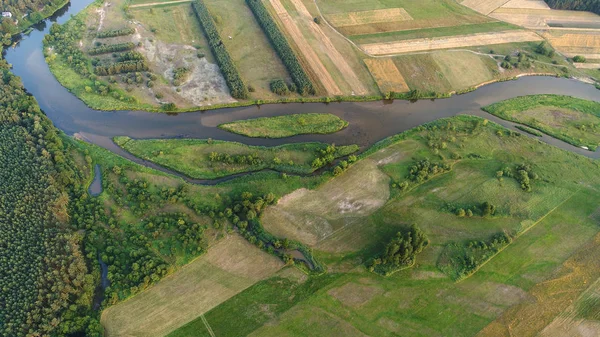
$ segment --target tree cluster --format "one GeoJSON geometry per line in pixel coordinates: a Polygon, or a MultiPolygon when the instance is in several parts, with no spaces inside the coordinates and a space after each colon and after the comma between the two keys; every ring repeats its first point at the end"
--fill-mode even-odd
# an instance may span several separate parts
{"type": "Polygon", "coordinates": [[[522,189],[527,192],[531,192],[532,190],[531,181],[540,178],[532,169],[531,165],[527,164],[519,164],[513,169],[507,167],[502,170],[497,172],[497,177],[501,178],[504,176],[516,179],[519,183],[522,189]]]}
{"type": "Polygon", "coordinates": [[[124,73],[139,72],[148,70],[149,68],[146,60],[133,60],[131,61],[117,62],[110,65],[104,66],[96,66],[94,70],[95,74],[99,76],[105,76],[119,74],[124,73]]]}
{"type": "Polygon", "coordinates": [[[286,96],[290,94],[290,90],[284,80],[280,79],[275,79],[277,80],[273,80],[270,84],[270,90],[274,93],[281,96],[286,96]]]}
{"type": "Polygon", "coordinates": [[[387,275],[396,270],[405,266],[408,266],[414,263],[416,257],[429,243],[427,236],[416,225],[412,225],[409,230],[398,232],[394,238],[386,245],[381,255],[370,261],[368,266],[369,270],[385,275],[387,275]]]}
{"type": "Polygon", "coordinates": [[[312,82],[301,65],[296,54],[294,53],[287,40],[265,7],[262,1],[258,0],[246,0],[246,2],[251,9],[258,22],[268,37],[271,43],[289,72],[297,88],[297,92],[302,95],[314,95],[316,92],[312,82]]]}
{"type": "Polygon", "coordinates": [[[600,2],[597,0],[545,0],[550,7],[554,9],[579,10],[584,11],[590,11],[600,15],[600,2]]]}
{"type": "Polygon", "coordinates": [[[132,28],[126,28],[122,29],[114,30],[109,30],[98,32],[96,35],[97,38],[107,38],[121,36],[130,35],[134,33],[136,31],[132,28]]]}
{"type": "Polygon", "coordinates": [[[14,17],[10,18],[0,18],[0,35],[7,34],[15,34],[24,29],[24,28],[37,23],[53,13],[61,7],[65,5],[66,1],[56,0],[0,0],[0,12],[10,11],[14,17]]]}
{"type": "Polygon", "coordinates": [[[223,43],[217,29],[213,18],[204,4],[202,0],[195,0],[192,4],[193,9],[196,14],[206,36],[212,51],[230,90],[232,97],[240,99],[244,99],[248,98],[248,91],[246,86],[243,82],[238,70],[223,43]]]}
{"type": "Polygon", "coordinates": [[[110,53],[126,51],[134,49],[136,45],[135,44],[131,42],[126,42],[128,43],[108,44],[103,44],[99,46],[89,49],[88,52],[89,55],[96,55],[110,53]]]}
{"type": "Polygon", "coordinates": [[[177,86],[181,85],[181,83],[186,81],[189,76],[191,71],[190,68],[186,67],[179,67],[173,70],[173,86],[177,86]]]}
{"type": "Polygon", "coordinates": [[[116,55],[116,58],[118,62],[132,61],[136,61],[145,60],[145,59],[144,55],[136,51],[128,51],[130,52],[121,53],[116,55]]]}
{"type": "Polygon", "coordinates": [[[409,169],[409,173],[407,178],[412,181],[417,183],[421,183],[428,180],[434,176],[438,174],[446,172],[450,170],[450,166],[447,164],[433,163],[428,160],[430,159],[424,159],[417,162],[409,169]]]}

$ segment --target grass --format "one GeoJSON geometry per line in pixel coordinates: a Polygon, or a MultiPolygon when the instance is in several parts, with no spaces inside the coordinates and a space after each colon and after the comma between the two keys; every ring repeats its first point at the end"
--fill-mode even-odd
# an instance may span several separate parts
{"type": "MultiPolygon", "coordinates": [[[[250,146],[234,142],[188,139],[142,140],[136,140],[126,137],[116,137],[115,142],[129,152],[139,157],[156,163],[197,179],[214,179],[240,173],[271,169],[282,172],[302,174],[310,174],[322,165],[313,165],[315,159],[323,157],[322,152],[329,146],[321,143],[312,143],[290,144],[274,147],[250,146]]],[[[335,148],[332,153],[333,159],[349,155],[358,150],[358,146],[344,146],[335,148]]]]}
{"type": "Polygon", "coordinates": [[[594,151],[600,142],[600,103],[567,96],[551,95],[534,95],[514,98],[485,107],[484,110],[501,118],[526,125],[576,146],[586,147],[594,151]]]}
{"type": "Polygon", "coordinates": [[[238,134],[250,137],[263,138],[282,138],[305,134],[330,134],[341,130],[348,126],[347,122],[332,114],[318,113],[309,113],[305,114],[296,114],[281,116],[260,118],[238,121],[219,125],[219,128],[238,134]]]}
{"type": "Polygon", "coordinates": [[[256,282],[268,277],[284,265],[279,259],[257,249],[241,237],[233,235],[210,248],[206,254],[163,280],[155,286],[122,303],[111,307],[103,312],[102,321],[107,336],[120,336],[132,333],[150,337],[161,337],[223,302],[256,282]]]}
{"type": "Polygon", "coordinates": [[[542,133],[534,129],[521,125],[516,125],[515,127],[520,130],[521,130],[530,134],[538,137],[542,137],[543,135],[542,133]]]}

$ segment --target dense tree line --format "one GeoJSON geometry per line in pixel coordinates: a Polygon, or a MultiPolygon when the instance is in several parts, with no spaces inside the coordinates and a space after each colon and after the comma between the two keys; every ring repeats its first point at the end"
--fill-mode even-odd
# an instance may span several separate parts
{"type": "Polygon", "coordinates": [[[108,44],[100,45],[100,46],[89,49],[88,52],[89,55],[96,55],[109,53],[120,52],[130,50],[135,48],[135,44],[131,42],[126,42],[128,43],[108,44]]]}
{"type": "Polygon", "coordinates": [[[40,110],[34,98],[26,93],[19,79],[11,74],[6,61],[0,60],[0,235],[0,316],[0,336],[12,337],[27,336],[72,335],[101,336],[102,329],[91,308],[97,277],[85,262],[82,234],[72,231],[69,210],[71,191],[80,187],[73,163],[57,131],[40,110]]]}
{"type": "Polygon", "coordinates": [[[146,60],[132,60],[130,61],[118,62],[105,66],[96,66],[94,70],[95,74],[101,76],[105,76],[119,74],[124,73],[139,72],[148,70],[149,68],[146,60]]]}
{"type": "Polygon", "coordinates": [[[202,0],[197,0],[191,3],[206,36],[212,51],[230,90],[232,97],[240,99],[244,99],[248,98],[248,90],[246,86],[243,82],[238,70],[230,56],[221,39],[213,19],[202,0]]]}
{"type": "Polygon", "coordinates": [[[590,11],[600,15],[600,1],[596,0],[545,0],[546,2],[551,8],[556,9],[578,10],[585,11],[590,11]]]}
{"type": "Polygon", "coordinates": [[[102,31],[97,33],[96,36],[98,38],[107,38],[121,36],[130,35],[134,33],[136,31],[132,28],[124,28],[126,29],[110,30],[102,31]]]}
{"type": "Polygon", "coordinates": [[[297,88],[298,93],[302,95],[313,95],[316,93],[313,84],[300,63],[296,55],[283,34],[279,29],[271,16],[268,12],[261,0],[246,0],[254,15],[268,37],[271,43],[289,72],[297,88]]]}
{"type": "Polygon", "coordinates": [[[145,59],[144,55],[136,51],[128,51],[130,52],[121,53],[116,56],[118,62],[132,61],[136,61],[143,60],[145,59]]]}
{"type": "Polygon", "coordinates": [[[75,29],[68,29],[64,26],[55,23],[51,26],[49,34],[45,36],[43,41],[45,46],[51,46],[55,52],[64,58],[69,64],[74,71],[83,76],[87,76],[90,74],[89,67],[89,61],[83,52],[76,46],[76,42],[82,37],[81,31],[85,26],[85,22],[72,18],[72,23],[75,27],[75,29]]]}
{"type": "Polygon", "coordinates": [[[417,162],[409,169],[408,179],[417,183],[420,183],[428,180],[435,175],[449,171],[450,169],[449,165],[447,164],[431,163],[428,159],[424,159],[417,162]]]}
{"type": "Polygon", "coordinates": [[[371,261],[368,266],[369,270],[382,274],[387,275],[396,270],[405,266],[409,266],[415,262],[416,255],[420,253],[429,243],[427,236],[416,225],[412,225],[410,229],[404,232],[400,231],[396,235],[385,247],[381,255],[371,261]]]}
{"type": "Polygon", "coordinates": [[[46,17],[49,16],[66,4],[69,1],[61,0],[0,0],[0,12],[11,12],[13,18],[0,18],[0,35],[7,34],[16,34],[26,27],[41,21],[46,17]]]}

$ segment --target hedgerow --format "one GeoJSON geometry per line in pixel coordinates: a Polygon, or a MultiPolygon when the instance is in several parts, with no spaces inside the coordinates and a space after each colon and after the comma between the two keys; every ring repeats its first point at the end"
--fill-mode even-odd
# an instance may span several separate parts
{"type": "Polygon", "coordinates": [[[286,67],[297,87],[297,91],[302,95],[312,95],[316,94],[313,84],[301,65],[296,55],[270,15],[260,0],[245,0],[254,14],[257,20],[271,42],[271,43],[286,67]]]}
{"type": "Polygon", "coordinates": [[[192,3],[192,6],[199,20],[204,31],[212,51],[231,92],[231,96],[235,98],[242,99],[248,98],[248,91],[240,76],[239,72],[224,45],[217,30],[213,19],[205,5],[201,0],[197,0],[192,3]]]}
{"type": "Polygon", "coordinates": [[[132,28],[127,28],[123,29],[115,30],[110,30],[99,32],[96,35],[97,38],[107,38],[121,36],[129,35],[134,33],[136,31],[132,28]]]}
{"type": "Polygon", "coordinates": [[[88,54],[93,55],[103,54],[117,52],[126,51],[135,48],[135,44],[131,42],[127,42],[129,43],[110,44],[106,45],[102,45],[98,47],[92,48],[88,50],[88,54]]]}

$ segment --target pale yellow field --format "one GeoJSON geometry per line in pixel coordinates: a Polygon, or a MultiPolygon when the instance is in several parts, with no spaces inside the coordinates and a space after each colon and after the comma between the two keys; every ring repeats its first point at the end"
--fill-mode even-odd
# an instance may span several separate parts
{"type": "Polygon", "coordinates": [[[481,56],[467,52],[437,52],[432,54],[433,59],[436,63],[444,76],[448,81],[453,89],[459,90],[466,89],[491,80],[493,79],[493,75],[490,70],[483,61],[481,56]]]}
{"type": "Polygon", "coordinates": [[[511,0],[501,7],[506,8],[517,8],[538,9],[550,9],[550,8],[544,0],[511,0]]]}
{"type": "Polygon", "coordinates": [[[328,19],[331,24],[337,27],[349,26],[366,24],[392,22],[414,20],[404,8],[390,8],[388,9],[384,9],[364,11],[341,13],[332,14],[327,16],[328,19]]]}
{"type": "Polygon", "coordinates": [[[581,55],[600,54],[600,30],[595,34],[572,33],[558,34],[546,34],[545,36],[553,46],[561,52],[570,55],[581,55]]]}
{"type": "Polygon", "coordinates": [[[550,27],[547,22],[558,22],[565,26],[573,25],[575,27],[579,25],[600,24],[600,16],[590,12],[559,10],[536,9],[518,8],[503,8],[499,8],[488,16],[517,25],[532,29],[565,29],[561,27],[550,27]]]}
{"type": "Polygon", "coordinates": [[[175,273],[165,278],[149,289],[125,301],[103,311],[101,321],[105,329],[105,336],[110,337],[141,336],[148,337],[161,337],[183,325],[257,282],[270,276],[284,266],[279,259],[260,250],[237,235],[232,235],[210,248],[207,253],[175,273]]]}
{"type": "Polygon", "coordinates": [[[391,92],[399,93],[409,91],[409,88],[401,74],[392,60],[387,58],[385,59],[365,59],[364,61],[375,80],[380,90],[383,94],[391,92]]]}
{"type": "Polygon", "coordinates": [[[600,63],[574,63],[574,66],[579,69],[600,69],[600,63]]]}
{"type": "Polygon", "coordinates": [[[461,2],[461,4],[474,10],[485,15],[489,14],[498,8],[506,4],[510,0],[466,0],[461,2]]]}
{"type": "Polygon", "coordinates": [[[543,39],[534,32],[522,30],[512,30],[492,33],[483,33],[426,39],[416,39],[385,43],[362,44],[361,47],[366,53],[373,55],[389,55],[424,51],[488,45],[517,42],[542,41],[543,39]]]}
{"type": "Polygon", "coordinates": [[[338,51],[329,38],[323,31],[320,25],[316,24],[313,17],[309,12],[301,0],[291,0],[296,10],[300,15],[301,20],[303,20],[304,25],[308,26],[312,33],[312,37],[317,39],[324,50],[335,66],[341,73],[345,81],[349,84],[352,89],[352,93],[360,95],[366,94],[367,90],[352,68],[348,63],[343,55],[338,51]]]}

